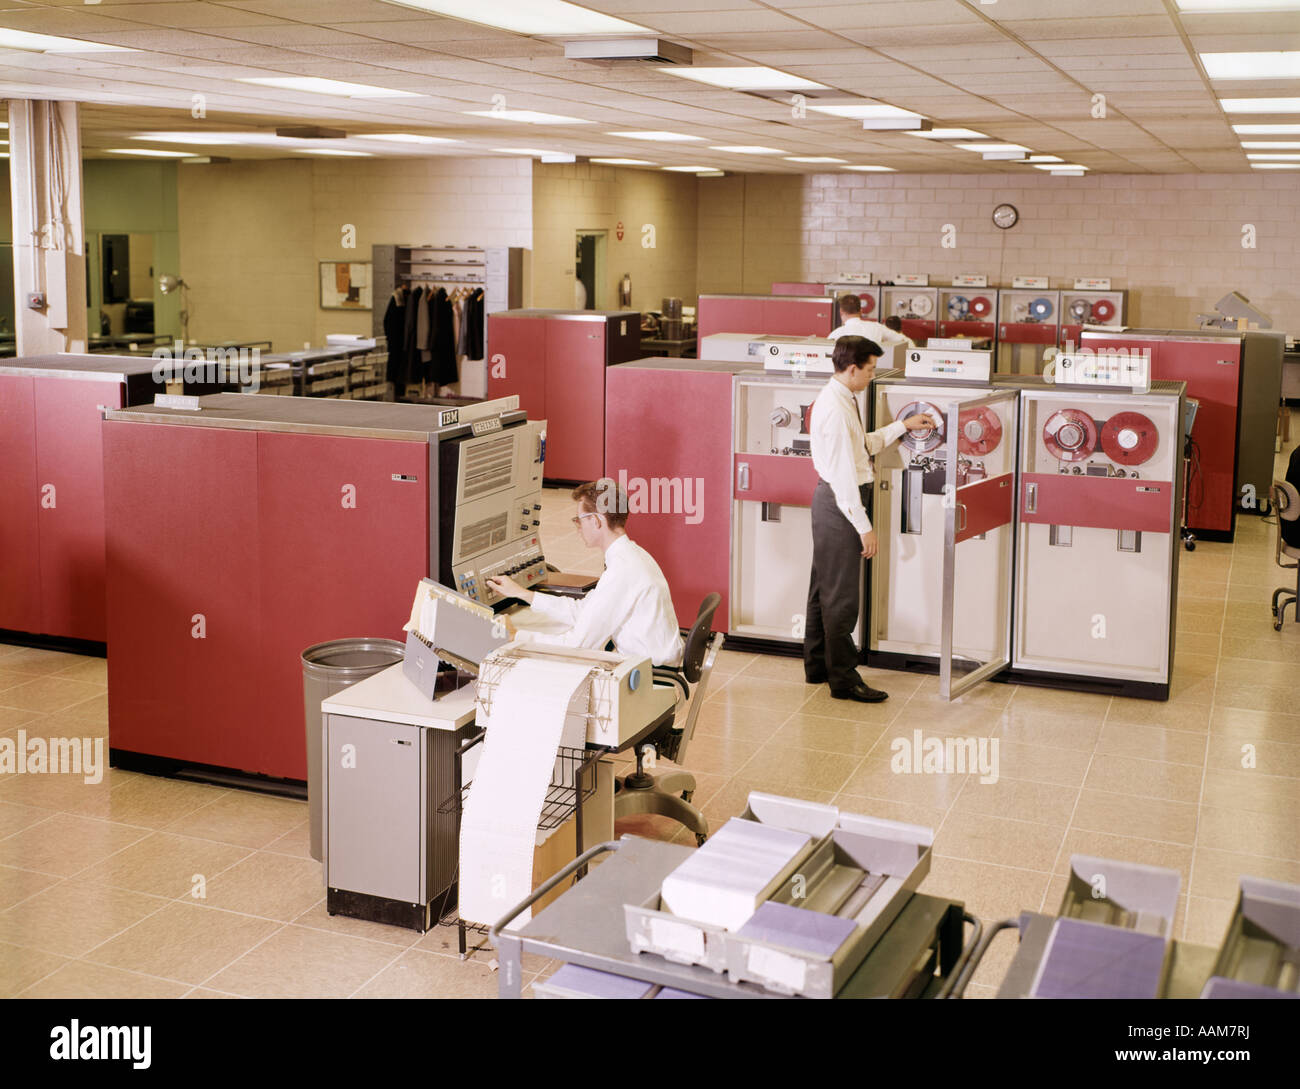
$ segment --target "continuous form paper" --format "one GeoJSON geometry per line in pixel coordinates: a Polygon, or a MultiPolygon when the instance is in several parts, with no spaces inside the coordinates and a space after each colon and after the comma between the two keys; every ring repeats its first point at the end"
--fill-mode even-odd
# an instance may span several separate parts
{"type": "MultiPolygon", "coordinates": [[[[492,925],[531,893],[537,825],[556,763],[558,746],[581,748],[585,743],[585,720],[589,666],[567,662],[545,661],[524,657],[507,670],[491,696],[489,714],[480,707],[479,723],[487,730],[463,815],[460,840],[459,908],[462,920],[492,925]]],[[[532,917],[527,910],[512,922],[511,929],[519,928],[532,917]]]]}

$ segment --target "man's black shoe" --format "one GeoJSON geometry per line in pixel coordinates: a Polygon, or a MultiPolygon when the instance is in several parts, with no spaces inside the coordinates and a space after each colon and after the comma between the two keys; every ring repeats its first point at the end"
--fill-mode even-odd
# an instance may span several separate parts
{"type": "Polygon", "coordinates": [[[863,682],[850,688],[831,692],[832,698],[844,700],[853,700],[868,703],[877,703],[888,699],[888,694],[882,691],[873,689],[863,682]]]}
{"type": "Polygon", "coordinates": [[[825,684],[828,680],[828,675],[824,672],[811,672],[805,671],[806,684],[825,684]]]}

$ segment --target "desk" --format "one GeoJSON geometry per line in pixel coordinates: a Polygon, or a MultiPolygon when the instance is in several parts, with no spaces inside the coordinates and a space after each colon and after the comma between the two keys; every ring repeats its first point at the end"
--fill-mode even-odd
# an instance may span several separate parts
{"type": "MultiPolygon", "coordinates": [[[[616,843],[617,853],[595,866],[588,876],[515,931],[492,929],[500,955],[499,997],[521,998],[522,954],[527,952],[713,998],[781,998],[751,983],[735,983],[705,967],[675,964],[658,956],[632,952],[628,941],[623,904],[645,902],[660,890],[665,877],[690,855],[692,847],[626,836],[616,843]]],[[[963,911],[960,903],[917,893],[909,901],[836,997],[935,997],[963,960],[963,911]],[[939,974],[912,971],[929,949],[939,974]]]]}
{"type": "MultiPolygon", "coordinates": [[[[473,777],[480,748],[469,749],[458,779],[455,754],[475,733],[475,686],[472,682],[431,702],[423,696],[396,664],[323,701],[322,838],[328,912],[422,930],[437,923],[456,902],[456,877],[459,858],[459,804],[448,804],[473,777]]],[[[603,759],[596,764],[596,791],[583,805],[583,838],[588,843],[613,836],[613,764],[603,759]]],[[[576,822],[572,817],[539,844],[534,861],[534,888],[569,862],[578,851],[576,822]]]]}

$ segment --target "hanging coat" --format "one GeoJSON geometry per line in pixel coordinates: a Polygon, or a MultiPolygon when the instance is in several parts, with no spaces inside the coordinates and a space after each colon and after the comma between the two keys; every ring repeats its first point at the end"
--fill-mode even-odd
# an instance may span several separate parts
{"type": "Polygon", "coordinates": [[[445,290],[440,287],[434,294],[431,302],[432,326],[429,380],[438,385],[449,385],[458,381],[458,370],[455,351],[455,328],[453,308],[445,290]]]}
{"type": "Polygon", "coordinates": [[[387,345],[388,356],[387,367],[388,379],[394,383],[395,395],[399,398],[403,395],[405,388],[405,328],[407,293],[404,288],[399,287],[390,297],[383,319],[383,327],[387,345]]]}

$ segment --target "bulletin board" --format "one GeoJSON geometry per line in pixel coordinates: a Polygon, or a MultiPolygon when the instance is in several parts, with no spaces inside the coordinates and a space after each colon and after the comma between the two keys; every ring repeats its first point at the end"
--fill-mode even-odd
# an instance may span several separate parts
{"type": "Polygon", "coordinates": [[[368,262],[362,263],[320,261],[320,309],[370,310],[372,306],[372,264],[368,262]]]}

